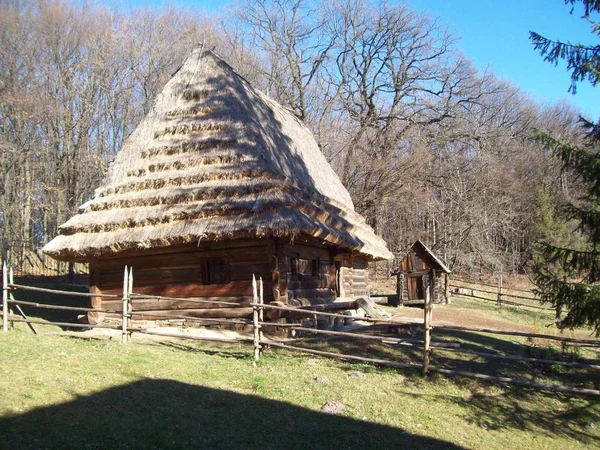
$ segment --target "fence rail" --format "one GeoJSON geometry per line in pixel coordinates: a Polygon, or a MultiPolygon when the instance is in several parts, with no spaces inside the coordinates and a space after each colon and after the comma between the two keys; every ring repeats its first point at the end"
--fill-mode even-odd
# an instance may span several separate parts
{"type": "MultiPolygon", "coordinates": [[[[14,283],[12,271],[3,264],[2,311],[3,332],[9,331],[9,323],[19,322],[26,323],[35,332],[33,325],[52,325],[67,328],[95,328],[121,330],[123,343],[130,342],[132,333],[205,341],[228,343],[251,343],[254,350],[254,357],[257,361],[266,349],[276,348],[340,359],[422,371],[424,375],[435,373],[467,377],[505,384],[514,384],[544,390],[600,397],[600,390],[531,381],[523,378],[502,377],[440,367],[432,364],[438,352],[464,354],[479,358],[504,360],[596,370],[600,370],[600,365],[586,362],[566,361],[484,352],[461,348],[459,342],[439,342],[432,339],[435,330],[466,331],[552,340],[570,344],[600,347],[600,339],[583,339],[537,333],[451,325],[434,325],[432,318],[431,293],[433,285],[425,286],[425,304],[423,321],[404,322],[395,320],[366,317],[358,319],[378,325],[364,327],[372,330],[379,325],[394,327],[410,325],[422,327],[423,339],[391,337],[353,331],[338,331],[307,327],[300,324],[265,322],[264,311],[271,310],[315,319],[320,317],[349,319],[348,315],[274,305],[264,303],[262,280],[253,279],[253,300],[248,306],[252,306],[252,319],[230,319],[191,317],[184,315],[168,315],[134,310],[132,300],[146,298],[191,301],[187,299],[133,294],[133,271],[126,267],[124,271],[123,296],[92,294],[32,287],[14,283]],[[263,329],[282,328],[308,334],[313,334],[393,345],[400,349],[422,349],[423,355],[421,364],[326,351],[292,345],[287,341],[264,337],[263,329]],[[252,327],[252,337],[218,337],[166,332],[132,325],[135,315],[141,315],[165,319],[177,319],[204,324],[208,323],[242,325],[252,327]],[[14,292],[20,290],[83,297],[99,297],[122,300],[122,310],[116,310],[47,304],[14,299],[14,292]],[[93,313],[108,313],[120,316],[121,325],[61,322],[27,318],[21,309],[20,305],[32,308],[52,309],[93,313]],[[12,306],[18,309],[19,314],[13,314],[12,306]]],[[[202,303],[222,304],[231,302],[197,299],[202,303]]]]}
{"type": "MultiPolygon", "coordinates": [[[[486,282],[475,281],[468,279],[463,278],[452,275],[451,280],[451,281],[455,281],[460,282],[471,284],[476,284],[481,286],[485,286],[495,288],[499,287],[498,286],[497,284],[485,283],[486,282]]],[[[531,290],[527,289],[513,288],[508,288],[504,288],[511,291],[515,291],[525,293],[529,293],[533,295],[531,290]]]]}
{"type": "Polygon", "coordinates": [[[497,285],[467,280],[460,278],[452,277],[449,282],[450,296],[463,297],[495,303],[500,307],[505,306],[525,307],[545,311],[552,311],[556,312],[556,308],[542,306],[538,297],[532,291],[512,288],[508,289],[502,285],[502,277],[500,277],[497,285]],[[480,294],[490,294],[495,296],[495,298],[491,298],[480,294]],[[522,294],[515,294],[511,292],[518,292],[522,294]],[[488,289],[491,287],[495,288],[494,290],[488,289]],[[526,293],[531,295],[520,295],[526,293]],[[515,301],[513,300],[526,300],[524,301],[515,301]]]}

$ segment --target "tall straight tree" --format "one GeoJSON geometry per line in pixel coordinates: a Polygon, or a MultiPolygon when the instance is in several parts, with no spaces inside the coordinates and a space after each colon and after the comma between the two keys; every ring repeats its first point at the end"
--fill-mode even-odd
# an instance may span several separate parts
{"type": "MultiPolygon", "coordinates": [[[[583,184],[583,194],[572,200],[563,208],[566,217],[578,222],[578,229],[585,241],[582,246],[560,246],[553,242],[543,241],[538,244],[546,264],[536,264],[534,275],[542,300],[551,303],[559,309],[568,309],[567,313],[560,323],[561,328],[573,328],[583,326],[591,327],[600,335],[600,126],[582,118],[581,122],[586,134],[584,144],[574,144],[561,142],[548,134],[542,134],[542,140],[553,150],[553,154],[561,161],[564,171],[573,171],[583,184]]],[[[532,32],[530,36],[535,48],[550,62],[566,61],[572,77],[571,91],[575,92],[574,86],[577,82],[588,80],[595,86],[598,82],[600,71],[600,45],[586,46],[554,41],[532,32]]],[[[580,2],[584,8],[584,19],[590,22],[594,34],[600,37],[600,25],[593,19],[594,15],[600,13],[600,3],[596,0],[565,0],[565,4],[571,4],[574,8],[580,2]]]]}

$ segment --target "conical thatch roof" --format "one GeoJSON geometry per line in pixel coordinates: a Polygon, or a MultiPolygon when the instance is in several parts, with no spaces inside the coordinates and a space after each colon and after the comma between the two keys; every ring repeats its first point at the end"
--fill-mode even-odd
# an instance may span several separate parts
{"type": "Polygon", "coordinates": [[[322,154],[310,131],[288,111],[254,88],[214,53],[196,49],[165,87],[151,110],[127,140],[111,167],[103,185],[96,190],[94,198],[80,207],[80,212],[60,227],[60,233],[43,250],[57,259],[84,260],[125,250],[154,248],[193,242],[244,237],[311,235],[336,246],[380,258],[391,258],[386,245],[354,210],[350,196],[322,154]]]}

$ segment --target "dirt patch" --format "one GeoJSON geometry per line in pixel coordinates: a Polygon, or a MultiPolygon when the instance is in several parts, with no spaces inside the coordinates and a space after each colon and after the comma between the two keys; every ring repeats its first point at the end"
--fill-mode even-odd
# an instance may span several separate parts
{"type": "MultiPolygon", "coordinates": [[[[488,313],[454,305],[436,305],[433,312],[433,325],[444,325],[473,326],[491,328],[502,330],[531,331],[531,326],[492,316],[488,313]]],[[[398,308],[398,312],[393,315],[393,320],[404,321],[423,321],[423,309],[405,307],[403,308],[398,308]]]]}
{"type": "MultiPolygon", "coordinates": [[[[443,305],[434,305],[433,315],[433,326],[440,325],[450,325],[480,327],[490,328],[500,330],[509,331],[535,332],[539,333],[557,335],[562,334],[555,328],[546,327],[546,325],[553,324],[551,320],[541,320],[536,321],[534,315],[531,316],[530,323],[526,321],[521,322],[517,322],[508,318],[499,317],[496,312],[463,307],[457,304],[443,305]]],[[[423,309],[408,307],[398,307],[393,313],[393,320],[403,322],[423,322],[423,309]]],[[[584,330],[578,330],[573,333],[569,332],[565,335],[571,335],[582,338],[589,338],[590,334],[584,330]]]]}

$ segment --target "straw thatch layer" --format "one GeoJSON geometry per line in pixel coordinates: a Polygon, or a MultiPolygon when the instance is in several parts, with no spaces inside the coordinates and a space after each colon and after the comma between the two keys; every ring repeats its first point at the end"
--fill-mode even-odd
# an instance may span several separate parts
{"type": "Polygon", "coordinates": [[[196,50],[164,88],[151,111],[127,140],[93,199],[80,207],[80,212],[60,227],[60,234],[45,247],[46,252],[58,259],[84,260],[126,250],[162,247],[193,242],[253,237],[275,237],[309,235],[335,246],[380,258],[392,257],[384,243],[354,210],[350,196],[321,153],[310,131],[288,111],[252,87],[213,53],[196,50]]]}

